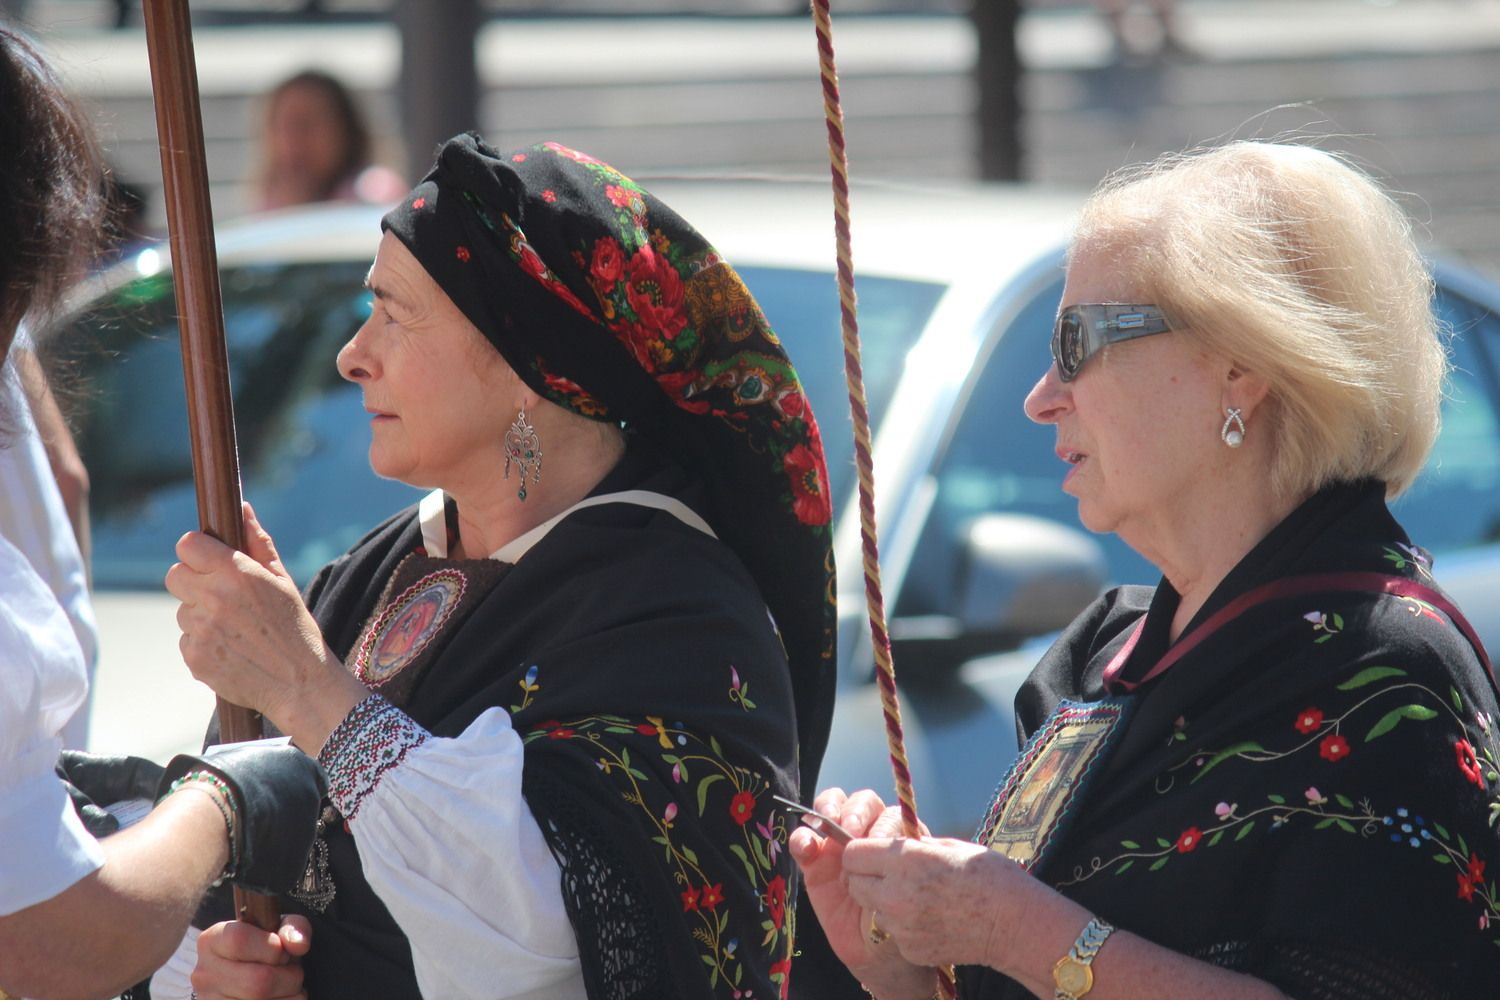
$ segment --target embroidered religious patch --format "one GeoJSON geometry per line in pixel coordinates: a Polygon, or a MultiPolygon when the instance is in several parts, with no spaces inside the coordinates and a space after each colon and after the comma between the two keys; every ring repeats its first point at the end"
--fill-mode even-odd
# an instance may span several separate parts
{"type": "Polygon", "coordinates": [[[356,677],[398,705],[403,705],[438,649],[510,567],[492,560],[448,560],[415,553],[406,557],[397,567],[373,613],[362,630],[351,659],[351,668],[356,677]]]}
{"type": "Polygon", "coordinates": [[[354,673],[369,685],[380,685],[394,676],[416,658],[440,632],[463,596],[467,583],[462,572],[450,568],[428,573],[390,601],[366,630],[355,656],[354,673]]]}
{"type": "Polygon", "coordinates": [[[1000,785],[975,840],[1031,869],[1037,865],[1065,825],[1090,780],[1098,770],[1116,736],[1124,731],[1122,724],[1132,703],[1127,697],[1088,703],[1064,701],[1028,742],[1000,785]]]}

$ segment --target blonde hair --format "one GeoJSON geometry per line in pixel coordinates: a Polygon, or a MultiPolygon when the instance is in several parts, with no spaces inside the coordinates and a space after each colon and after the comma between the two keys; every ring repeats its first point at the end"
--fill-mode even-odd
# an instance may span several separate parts
{"type": "Polygon", "coordinates": [[[1432,308],[1432,284],[1404,212],[1372,179],[1331,153],[1301,145],[1242,141],[1172,156],[1107,180],[1085,205],[1070,254],[1103,252],[1205,349],[1265,378],[1271,387],[1250,431],[1276,436],[1272,486],[1282,495],[1309,493],[1331,482],[1373,478],[1385,481],[1389,497],[1406,490],[1421,468],[1438,432],[1447,355],[1432,308]]]}

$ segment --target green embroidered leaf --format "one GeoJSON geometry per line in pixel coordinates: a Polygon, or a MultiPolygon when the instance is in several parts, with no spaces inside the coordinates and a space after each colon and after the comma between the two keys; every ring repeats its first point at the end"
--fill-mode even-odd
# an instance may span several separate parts
{"type": "Polygon", "coordinates": [[[1448,865],[1452,863],[1451,858],[1445,854],[1438,854],[1433,856],[1433,860],[1440,864],[1448,865]]]}
{"type": "Polygon", "coordinates": [[[1235,837],[1236,842],[1246,838],[1255,826],[1255,821],[1251,821],[1246,823],[1237,833],[1235,837]]]}
{"type": "Polygon", "coordinates": [[[613,734],[619,734],[630,735],[635,733],[635,729],[612,725],[605,726],[605,732],[613,734]]]}
{"type": "Polygon", "coordinates": [[[1261,744],[1251,741],[1245,741],[1228,747],[1213,754],[1197,771],[1190,783],[1194,783],[1200,779],[1216,766],[1226,760],[1247,752],[1263,752],[1264,748],[1261,744]]]}
{"type": "Polygon", "coordinates": [[[621,766],[629,770],[631,763],[628,748],[621,747],[620,762],[621,766]]]}
{"type": "Polygon", "coordinates": [[[682,856],[691,864],[695,866],[699,865],[698,857],[693,849],[685,845],[681,850],[682,856]]]}
{"type": "Polygon", "coordinates": [[[713,752],[716,757],[722,760],[725,757],[718,740],[710,733],[710,745],[713,752]]]}
{"type": "Polygon", "coordinates": [[[679,757],[673,754],[662,754],[660,759],[669,764],[680,764],[681,760],[679,757]]]}
{"type": "Polygon", "coordinates": [[[1284,796],[1277,794],[1268,794],[1267,799],[1271,802],[1278,805],[1284,805],[1286,801],[1284,796]]]}
{"type": "Polygon", "coordinates": [[[1141,847],[1138,843],[1131,840],[1122,840],[1120,842],[1121,846],[1131,850],[1137,850],[1141,847]]]}
{"type": "Polygon", "coordinates": [[[741,701],[745,708],[749,709],[753,709],[757,707],[756,703],[752,700],[742,695],[741,701]]]}
{"type": "Polygon", "coordinates": [[[1337,820],[1334,818],[1330,817],[1322,820],[1317,823],[1314,828],[1316,830],[1324,829],[1334,825],[1337,820]]]}
{"type": "Polygon", "coordinates": [[[736,968],[734,981],[736,986],[739,986],[742,979],[744,965],[738,965],[736,968]]]}
{"type": "Polygon", "coordinates": [[[1149,868],[1150,871],[1156,871],[1165,866],[1170,859],[1169,855],[1157,859],[1149,868]]]}
{"type": "Polygon", "coordinates": [[[1173,846],[1171,841],[1159,837],[1155,839],[1158,846],[1164,848],[1168,848],[1173,846]]]}
{"type": "Polygon", "coordinates": [[[1336,611],[1332,616],[1333,623],[1336,629],[1342,629],[1344,626],[1344,621],[1341,616],[1336,611]]]}
{"type": "Polygon", "coordinates": [[[1347,681],[1337,686],[1339,691],[1350,691],[1389,677],[1395,677],[1406,676],[1406,671],[1394,667],[1376,666],[1362,670],[1347,681]]]}
{"type": "Polygon", "coordinates": [[[1455,687],[1450,686],[1450,696],[1456,712],[1462,713],[1463,709],[1463,704],[1461,696],[1455,687]]]}
{"type": "Polygon", "coordinates": [[[1437,716],[1437,711],[1418,704],[1409,704],[1392,710],[1380,719],[1365,736],[1363,741],[1367,743],[1391,731],[1403,718],[1421,721],[1427,721],[1437,716]]]}
{"type": "Polygon", "coordinates": [[[1465,839],[1461,833],[1457,837],[1458,844],[1462,855],[1467,856],[1471,854],[1465,839]]]}
{"type": "Polygon", "coordinates": [[[1432,824],[1433,828],[1444,841],[1450,839],[1450,834],[1442,824],[1435,822],[1432,824]]]}
{"type": "Polygon", "coordinates": [[[728,909],[719,914],[718,925],[717,925],[719,934],[722,935],[727,925],[729,917],[728,909]]]}
{"type": "Polygon", "coordinates": [[[706,808],[706,800],[709,787],[716,781],[723,780],[724,774],[710,774],[701,781],[698,786],[697,795],[699,815],[702,816],[706,808]]]}
{"type": "Polygon", "coordinates": [[[629,720],[622,716],[610,714],[601,714],[597,716],[601,720],[623,724],[628,724],[629,720]]]}
{"type": "Polygon", "coordinates": [[[1335,793],[1334,799],[1343,807],[1347,809],[1351,809],[1354,808],[1354,803],[1350,798],[1342,794],[1335,793]]]}
{"type": "Polygon", "coordinates": [[[1326,633],[1314,640],[1315,644],[1321,644],[1326,642],[1333,638],[1333,634],[1329,633],[1326,633]]]}
{"type": "Polygon", "coordinates": [[[760,837],[750,837],[749,839],[756,859],[762,869],[769,869],[772,867],[764,851],[760,837]]]}
{"type": "Polygon", "coordinates": [[[1337,826],[1344,831],[1352,834],[1356,832],[1354,826],[1346,820],[1342,818],[1338,818],[1336,821],[1337,826]]]}
{"type": "Polygon", "coordinates": [[[743,862],[748,878],[752,885],[756,883],[756,875],[755,870],[750,861],[747,854],[742,846],[737,844],[730,844],[729,849],[743,862]]]}
{"type": "Polygon", "coordinates": [[[1212,847],[1217,845],[1222,840],[1225,830],[1221,829],[1212,834],[1207,843],[1207,847],[1212,847]]]}
{"type": "Polygon", "coordinates": [[[1133,866],[1134,862],[1134,859],[1127,859],[1115,870],[1114,874],[1119,875],[1123,873],[1133,866]]]}
{"type": "Polygon", "coordinates": [[[645,773],[638,769],[633,767],[625,768],[629,774],[641,781],[649,781],[650,779],[645,773]]]}

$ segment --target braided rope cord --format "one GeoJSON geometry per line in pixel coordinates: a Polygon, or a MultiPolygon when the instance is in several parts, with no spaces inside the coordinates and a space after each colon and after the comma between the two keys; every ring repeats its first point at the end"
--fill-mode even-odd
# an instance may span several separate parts
{"type": "MultiPolygon", "coordinates": [[[[812,0],[827,128],[834,199],[837,271],[846,382],[852,418],[858,487],[863,569],[868,617],[894,782],[906,836],[915,837],[920,833],[914,790],[904,745],[904,737],[880,577],[874,495],[872,440],[863,376],[857,316],[857,300],[852,260],[848,168],[843,116],[833,44],[829,0],[812,0]]],[[[938,969],[939,994],[945,998],[957,997],[951,968],[938,969]]]]}

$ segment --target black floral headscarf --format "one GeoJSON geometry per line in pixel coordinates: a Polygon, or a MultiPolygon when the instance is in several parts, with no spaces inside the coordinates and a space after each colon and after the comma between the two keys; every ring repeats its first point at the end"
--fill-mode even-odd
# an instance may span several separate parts
{"type": "Polygon", "coordinates": [[[709,243],[671,209],[609,165],[553,142],[502,155],[471,133],[446,141],[431,172],[383,221],[534,392],[582,416],[621,424],[648,438],[701,478],[711,497],[710,525],[750,569],[781,632],[793,675],[804,794],[810,794],[827,739],[834,682],[834,584],[827,477],[819,429],[790,360],[745,284],[709,243]]]}

